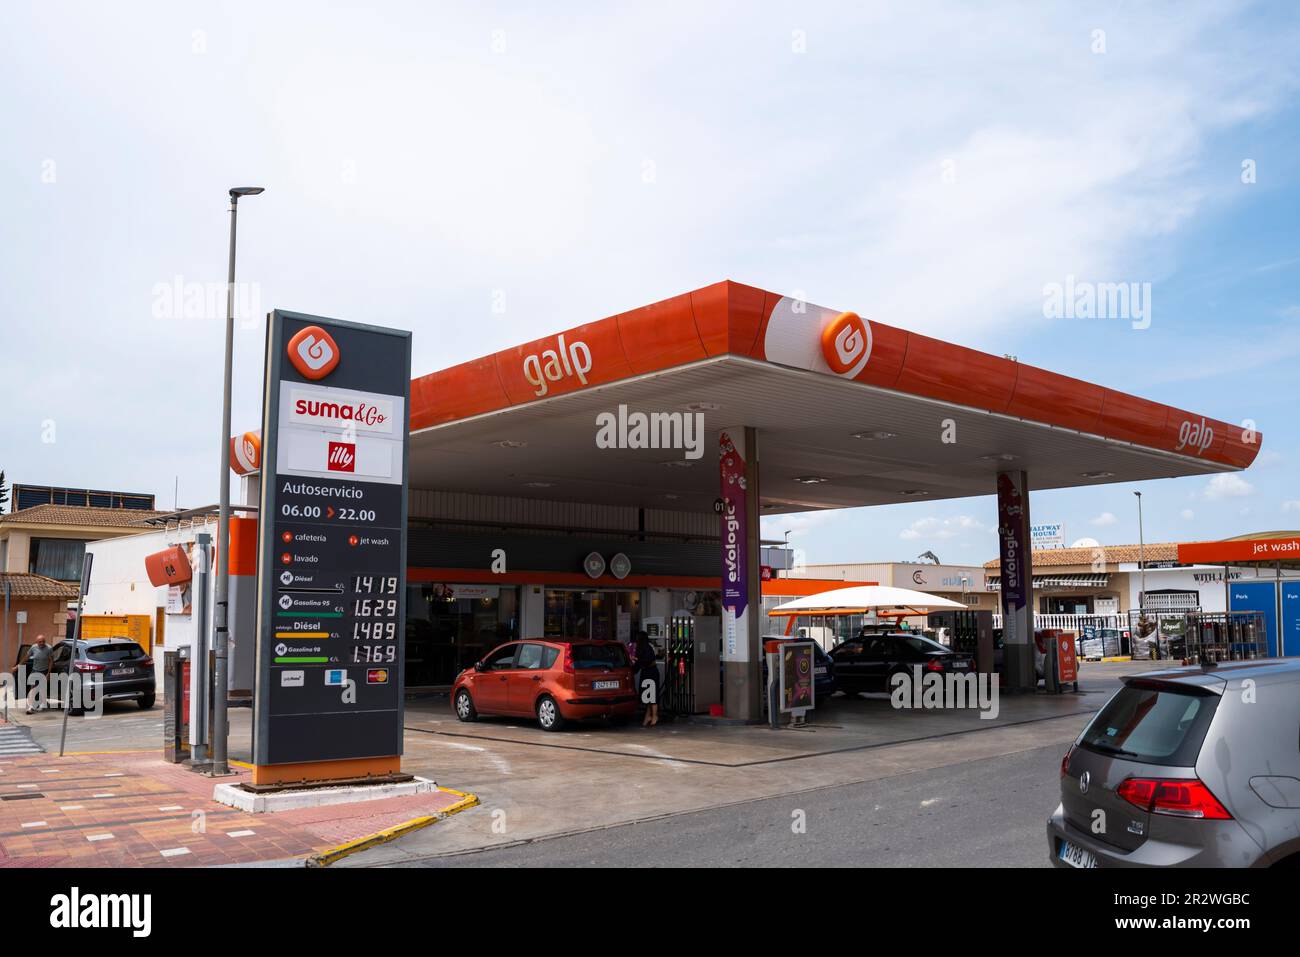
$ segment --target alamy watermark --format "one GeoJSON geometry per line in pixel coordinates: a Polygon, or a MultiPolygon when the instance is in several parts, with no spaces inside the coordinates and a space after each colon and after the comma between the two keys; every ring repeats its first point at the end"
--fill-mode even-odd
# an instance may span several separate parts
{"type": "Polygon", "coordinates": [[[1064,283],[1046,283],[1043,288],[1043,316],[1049,319],[1101,319],[1130,320],[1133,329],[1148,329],[1152,320],[1152,295],[1150,282],[1108,282],[1096,283],[1079,280],[1068,274],[1064,283]]]}
{"type": "Polygon", "coordinates": [[[702,412],[653,412],[629,411],[625,404],[619,404],[617,412],[601,412],[596,415],[596,446],[602,449],[681,449],[685,451],[684,457],[689,460],[699,460],[704,452],[704,416],[702,412]]]}
{"type": "Polygon", "coordinates": [[[921,665],[914,665],[910,672],[898,671],[889,680],[891,705],[896,709],[940,710],[949,709],[979,709],[981,719],[993,720],[997,718],[1000,709],[997,676],[981,672],[972,672],[964,674],[924,670],[921,665]]]}
{"type": "Polygon", "coordinates": [[[98,716],[103,714],[102,675],[84,675],[78,672],[66,673],[29,672],[25,665],[21,665],[13,672],[0,672],[0,697],[6,697],[15,703],[25,698],[30,710],[44,710],[52,705],[98,716]]]}
{"type": "MultiPolygon", "coordinates": [[[[187,281],[179,274],[169,282],[155,283],[151,291],[151,315],[160,320],[220,320],[227,317],[229,287],[227,282],[187,281]]],[[[238,282],[234,284],[234,314],[243,329],[252,328],[266,312],[262,307],[260,282],[238,282]]]]}

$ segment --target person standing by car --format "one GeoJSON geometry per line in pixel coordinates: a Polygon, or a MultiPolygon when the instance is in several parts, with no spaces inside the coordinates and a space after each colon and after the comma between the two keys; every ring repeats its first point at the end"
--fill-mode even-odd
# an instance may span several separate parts
{"type": "Polygon", "coordinates": [[[48,681],[52,657],[52,648],[48,645],[44,634],[38,634],[35,642],[29,650],[26,663],[29,672],[28,681],[28,702],[27,715],[33,714],[34,710],[31,705],[31,692],[32,686],[31,675],[39,676],[39,683],[44,685],[40,692],[41,709],[44,709],[45,698],[48,693],[48,681]]]}
{"type": "Polygon", "coordinates": [[[633,646],[633,665],[638,693],[646,708],[643,726],[655,726],[659,721],[659,683],[655,649],[644,630],[637,633],[633,646]]]}

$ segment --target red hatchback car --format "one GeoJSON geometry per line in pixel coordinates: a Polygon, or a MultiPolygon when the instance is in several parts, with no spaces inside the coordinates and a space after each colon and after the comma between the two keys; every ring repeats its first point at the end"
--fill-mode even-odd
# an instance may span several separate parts
{"type": "Polygon", "coordinates": [[[451,691],[452,706],[460,721],[473,721],[480,715],[535,717],[544,730],[559,731],[570,720],[603,717],[619,719],[634,716],[638,706],[631,665],[624,646],[617,642],[582,639],[521,639],[501,645],[476,664],[458,674],[451,691]]]}

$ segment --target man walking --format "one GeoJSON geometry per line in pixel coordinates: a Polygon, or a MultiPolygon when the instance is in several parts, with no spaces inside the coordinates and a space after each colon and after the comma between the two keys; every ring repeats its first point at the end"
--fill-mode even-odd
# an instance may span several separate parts
{"type": "Polygon", "coordinates": [[[27,683],[28,687],[28,702],[27,715],[33,714],[32,702],[33,686],[32,676],[39,676],[37,684],[41,686],[38,693],[41,709],[44,709],[49,686],[48,682],[52,657],[52,648],[48,645],[44,634],[38,634],[35,643],[29,650],[26,664],[29,674],[27,683]]]}

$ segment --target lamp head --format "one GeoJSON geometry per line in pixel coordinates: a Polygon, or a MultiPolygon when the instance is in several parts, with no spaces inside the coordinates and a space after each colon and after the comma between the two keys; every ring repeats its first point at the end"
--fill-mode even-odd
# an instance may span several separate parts
{"type": "Polygon", "coordinates": [[[236,187],[228,190],[232,200],[237,200],[238,197],[245,196],[257,195],[265,191],[263,187],[236,187]]]}

